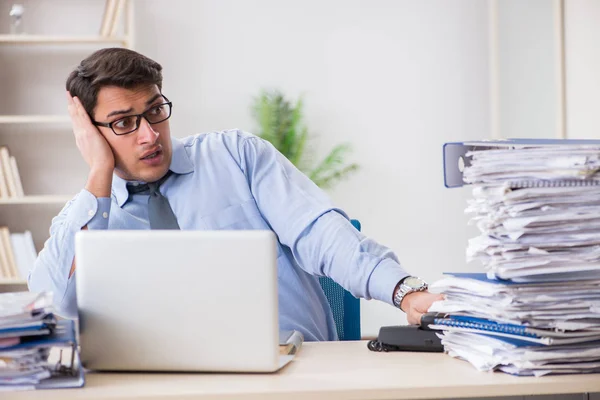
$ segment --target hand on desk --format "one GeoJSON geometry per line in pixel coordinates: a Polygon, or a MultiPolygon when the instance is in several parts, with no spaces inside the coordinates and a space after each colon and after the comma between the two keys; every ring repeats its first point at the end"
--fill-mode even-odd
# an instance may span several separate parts
{"type": "Polygon", "coordinates": [[[421,316],[426,313],[433,302],[441,300],[444,298],[442,294],[434,294],[427,291],[420,292],[415,292],[407,294],[402,300],[400,307],[407,314],[408,324],[420,324],[421,316]]]}

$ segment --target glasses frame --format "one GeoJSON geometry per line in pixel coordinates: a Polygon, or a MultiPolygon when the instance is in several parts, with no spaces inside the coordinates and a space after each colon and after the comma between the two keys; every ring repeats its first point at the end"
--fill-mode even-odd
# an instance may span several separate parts
{"type": "Polygon", "coordinates": [[[114,134],[118,136],[122,136],[130,134],[138,130],[140,126],[141,120],[143,118],[151,125],[162,123],[170,118],[172,114],[172,110],[173,106],[171,101],[169,101],[167,97],[161,94],[161,95],[166,101],[165,103],[161,103],[153,106],[149,108],[141,114],[136,114],[128,115],[121,117],[114,121],[106,123],[92,120],[92,123],[96,126],[108,127],[112,130],[114,134]],[[162,120],[154,122],[150,122],[148,118],[145,114],[151,110],[159,106],[163,106],[168,104],[169,108],[169,113],[167,117],[162,120]],[[114,130],[113,125],[123,119],[132,117],[136,117],[136,125],[134,129],[130,131],[123,133],[118,133],[114,130]]]}

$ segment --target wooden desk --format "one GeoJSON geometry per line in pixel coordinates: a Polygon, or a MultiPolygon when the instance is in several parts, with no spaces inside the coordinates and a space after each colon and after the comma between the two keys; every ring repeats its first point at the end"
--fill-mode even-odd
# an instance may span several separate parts
{"type": "Polygon", "coordinates": [[[364,342],[305,343],[296,360],[276,374],[239,374],[91,373],[86,376],[86,386],[81,389],[3,393],[1,399],[188,399],[286,399],[386,399],[476,397],[571,393],[600,392],[600,374],[593,375],[559,376],[536,378],[519,378],[500,373],[485,373],[476,371],[470,364],[439,353],[371,353],[364,342]]]}

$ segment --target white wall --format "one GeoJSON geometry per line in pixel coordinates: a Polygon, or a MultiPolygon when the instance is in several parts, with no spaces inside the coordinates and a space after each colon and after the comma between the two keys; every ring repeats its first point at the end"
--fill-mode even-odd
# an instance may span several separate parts
{"type": "Polygon", "coordinates": [[[496,11],[496,23],[497,31],[493,51],[497,51],[497,89],[498,137],[509,138],[523,137],[530,138],[556,138],[562,131],[562,122],[556,117],[561,110],[559,91],[560,79],[559,44],[555,15],[558,11],[555,0],[492,0],[491,5],[496,11]]]}
{"type": "Polygon", "coordinates": [[[565,0],[565,41],[566,79],[567,135],[571,138],[600,138],[600,48],[598,44],[600,40],[600,2],[593,0],[565,0]]]}
{"type": "MultiPolygon", "coordinates": [[[[463,213],[466,191],[444,189],[442,177],[442,146],[445,141],[487,138],[489,134],[487,3],[479,1],[367,1],[347,0],[323,1],[233,0],[188,2],[147,0],[137,3],[136,48],[165,66],[165,93],[175,102],[172,129],[175,135],[182,136],[202,131],[236,127],[251,131],[255,128],[248,109],[252,97],[263,87],[278,87],[293,97],[305,94],[307,121],[311,132],[318,136],[323,151],[342,141],[350,141],[355,147],[353,159],[362,165],[361,172],[331,192],[335,201],[363,223],[364,231],[396,251],[407,270],[432,281],[448,270],[466,270],[464,250],[469,232],[463,213]]],[[[363,334],[375,335],[380,325],[400,323],[404,315],[391,307],[373,302],[363,302],[363,334]]]]}
{"type": "MultiPolygon", "coordinates": [[[[444,189],[442,171],[442,144],[447,141],[489,138],[488,23],[487,1],[310,0],[296,1],[264,0],[214,0],[192,1],[136,0],[136,49],[160,62],[165,68],[164,93],[175,103],[171,130],[179,137],[199,132],[236,127],[251,131],[255,128],[248,109],[252,98],[263,87],[278,87],[293,98],[305,94],[307,122],[321,153],[343,140],[354,144],[353,160],[361,164],[361,171],[330,193],[336,202],[363,223],[364,232],[396,250],[406,269],[431,281],[440,277],[443,271],[454,270],[465,271],[476,267],[464,264],[467,238],[475,234],[463,213],[467,189],[444,189]]],[[[77,46],[52,50],[36,47],[20,47],[0,50],[0,84],[19,100],[17,105],[0,100],[0,105],[14,113],[27,108],[40,112],[65,112],[63,96],[65,76],[93,47],[77,46]],[[30,93],[21,90],[29,84],[30,93]]],[[[23,181],[32,190],[77,190],[86,172],[66,126],[62,132],[48,138],[32,131],[30,137],[41,142],[38,150],[50,149],[52,154],[28,158],[29,174],[23,181]],[[46,158],[61,161],[44,168],[46,158]],[[51,180],[57,175],[69,177],[63,181],[51,180]]],[[[68,0],[54,0],[30,3],[29,30],[41,33],[97,33],[100,23],[103,2],[68,0]]],[[[380,326],[403,322],[404,314],[383,303],[363,302],[363,334],[375,336],[380,326]]],[[[12,146],[24,157],[28,147],[15,140],[12,146]]],[[[10,1],[0,0],[1,12],[4,16],[10,1]]],[[[17,134],[4,132],[9,139],[17,134]]]]}

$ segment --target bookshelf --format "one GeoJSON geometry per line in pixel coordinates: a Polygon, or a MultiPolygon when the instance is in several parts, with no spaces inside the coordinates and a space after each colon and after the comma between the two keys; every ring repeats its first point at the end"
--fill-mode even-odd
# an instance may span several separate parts
{"type": "Polygon", "coordinates": [[[133,32],[134,0],[95,0],[95,6],[89,8],[58,1],[53,5],[30,2],[30,6],[25,2],[25,16],[31,23],[24,34],[8,34],[8,26],[0,24],[0,56],[3,60],[3,66],[14,61],[15,65],[5,69],[5,74],[0,73],[0,86],[12,88],[12,94],[18,94],[23,100],[15,105],[0,101],[0,292],[27,290],[27,265],[31,265],[48,237],[51,220],[60,210],[84,185],[87,172],[72,135],[70,118],[66,113],[66,106],[58,108],[57,104],[63,105],[65,101],[60,90],[52,90],[52,97],[46,96],[45,101],[29,102],[27,96],[36,96],[39,85],[60,88],[60,79],[66,78],[74,63],[100,48],[118,46],[133,48],[134,38],[133,32]],[[51,31],[59,25],[60,12],[77,14],[83,22],[77,34],[60,34],[51,31]],[[60,71],[58,83],[55,76],[37,73],[32,80],[25,74],[18,73],[20,68],[31,63],[36,65],[51,64],[55,71],[60,71]],[[35,25],[45,26],[47,33],[34,33],[35,25]]]}
{"type": "Polygon", "coordinates": [[[81,44],[100,44],[107,45],[120,44],[126,46],[128,42],[127,37],[115,37],[93,36],[61,36],[39,35],[27,35],[0,35],[0,44],[12,44],[19,45],[23,44],[32,45],[58,45],[81,44]]]}
{"type": "Polygon", "coordinates": [[[70,123],[69,115],[0,115],[0,124],[35,124],[70,123]]]}
{"type": "Polygon", "coordinates": [[[6,278],[0,281],[0,286],[18,285],[21,286],[26,285],[27,283],[26,279],[20,279],[6,278]]]}
{"type": "Polygon", "coordinates": [[[12,292],[21,291],[26,291],[28,286],[26,279],[15,279],[5,278],[0,280],[0,293],[12,292]]]}
{"type": "Polygon", "coordinates": [[[5,198],[0,198],[0,205],[11,205],[9,204],[19,205],[32,204],[30,205],[41,204],[50,204],[63,205],[73,198],[74,194],[72,195],[31,195],[19,197],[5,198]]]}

